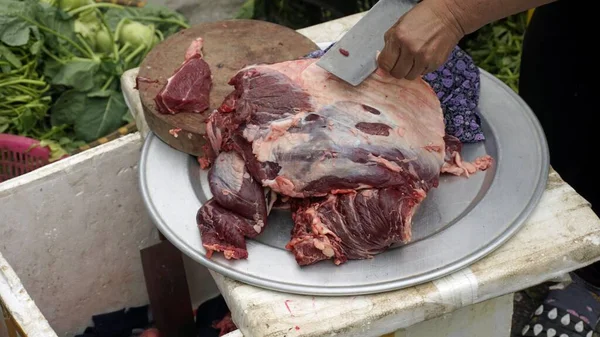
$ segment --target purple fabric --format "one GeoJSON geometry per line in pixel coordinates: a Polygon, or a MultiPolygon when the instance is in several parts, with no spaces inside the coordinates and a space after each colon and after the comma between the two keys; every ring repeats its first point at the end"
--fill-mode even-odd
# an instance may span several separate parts
{"type": "MultiPolygon", "coordinates": [[[[480,76],[479,69],[468,54],[457,46],[452,52],[447,61],[438,69],[423,76],[423,79],[431,85],[440,100],[443,112],[447,134],[455,136],[463,143],[472,143],[485,140],[481,127],[481,123],[478,108],[480,89],[480,76]]],[[[314,51],[304,56],[308,58],[317,58],[322,56],[333,44],[323,50],[314,51]]]]}
{"type": "Polygon", "coordinates": [[[468,54],[457,46],[452,52],[447,61],[436,70],[423,76],[423,79],[431,85],[440,100],[444,115],[447,134],[455,136],[464,143],[471,143],[485,140],[481,127],[481,123],[478,108],[480,89],[480,76],[479,69],[468,54]]]}

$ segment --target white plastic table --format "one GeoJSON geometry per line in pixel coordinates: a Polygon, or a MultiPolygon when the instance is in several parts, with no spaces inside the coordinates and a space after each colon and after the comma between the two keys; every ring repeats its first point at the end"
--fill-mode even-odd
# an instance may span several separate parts
{"type": "MultiPolygon", "coordinates": [[[[600,260],[600,220],[591,209],[589,204],[555,172],[551,170],[546,190],[537,208],[520,232],[495,252],[469,267],[449,276],[417,286],[388,293],[351,297],[319,297],[292,295],[258,288],[212,273],[232,312],[233,319],[239,329],[227,337],[299,337],[338,336],[375,337],[384,335],[414,337],[467,337],[508,337],[510,332],[514,292],[560,277],[571,271],[600,260]]],[[[363,14],[357,14],[300,30],[298,31],[318,43],[334,41],[343,35],[363,14]]],[[[137,91],[133,90],[138,69],[132,69],[123,76],[122,81],[126,98],[143,137],[148,133],[137,91]]]]}

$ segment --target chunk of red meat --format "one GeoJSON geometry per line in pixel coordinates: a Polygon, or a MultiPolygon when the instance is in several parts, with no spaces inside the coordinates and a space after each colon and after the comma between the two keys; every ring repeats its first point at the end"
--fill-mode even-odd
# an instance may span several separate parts
{"type": "Polygon", "coordinates": [[[331,194],[324,198],[316,198],[309,201],[305,199],[301,202],[295,205],[293,216],[295,225],[292,234],[292,238],[286,247],[294,253],[298,265],[306,265],[327,259],[333,259],[335,264],[340,264],[350,259],[366,259],[384,251],[394,244],[410,242],[411,238],[411,226],[412,217],[417,207],[425,197],[427,191],[408,185],[402,185],[393,187],[378,189],[365,189],[342,194],[331,194]]]}
{"type": "MultiPolygon", "coordinates": [[[[268,69],[263,72],[250,69],[246,71],[241,71],[230,80],[229,84],[234,86],[234,91],[226,97],[219,109],[211,114],[207,121],[207,132],[208,144],[204,148],[205,155],[202,161],[205,167],[209,166],[222,149],[236,134],[241,136],[242,132],[240,126],[247,123],[255,125],[265,123],[285,117],[292,116],[301,109],[309,110],[311,106],[309,95],[296,85],[291,79],[277,71],[268,69]]],[[[266,162],[265,166],[270,165],[266,162]]]]}
{"type": "Polygon", "coordinates": [[[254,222],[254,228],[259,234],[266,223],[267,215],[266,201],[263,188],[249,173],[242,158],[236,152],[222,152],[217,159],[208,176],[210,190],[218,204],[230,211],[235,212],[239,215],[254,222]]]}
{"type": "MultiPolygon", "coordinates": [[[[350,259],[370,258],[395,244],[405,244],[411,240],[412,216],[430,189],[437,187],[441,171],[467,176],[474,169],[487,169],[488,158],[480,158],[475,164],[462,162],[460,155],[461,145],[455,138],[446,136],[440,102],[430,86],[420,79],[414,81],[400,80],[376,73],[369,77],[358,87],[349,86],[315,65],[316,60],[306,59],[268,65],[253,65],[242,70],[230,80],[235,89],[207,119],[207,156],[201,160],[204,168],[213,165],[212,171],[219,166],[219,158],[225,153],[236,152],[245,163],[246,170],[255,181],[284,197],[275,203],[286,206],[291,204],[294,226],[291,239],[286,247],[293,253],[299,265],[307,265],[331,258],[338,265],[350,259]]],[[[212,199],[198,214],[207,214],[200,223],[203,242],[222,250],[222,246],[245,258],[245,238],[255,222],[242,207],[229,207],[235,203],[220,196],[221,200],[212,199]],[[213,224],[207,226],[209,217],[213,224]]],[[[232,178],[223,176],[231,186],[232,178]]]]}
{"type": "Polygon", "coordinates": [[[239,155],[233,152],[222,152],[216,160],[214,165],[209,173],[209,184],[213,198],[201,207],[197,214],[197,221],[200,231],[203,245],[211,257],[213,251],[223,252],[226,259],[245,259],[248,255],[246,248],[246,237],[253,238],[263,231],[267,218],[267,210],[266,201],[263,189],[250,175],[246,169],[243,161],[239,155]]]}
{"type": "Polygon", "coordinates": [[[183,112],[192,113],[201,113],[209,108],[210,91],[212,87],[212,74],[209,65],[204,59],[201,51],[203,42],[201,37],[191,43],[186,52],[185,60],[175,71],[154,99],[159,113],[166,114],[174,114],[183,112]]]}

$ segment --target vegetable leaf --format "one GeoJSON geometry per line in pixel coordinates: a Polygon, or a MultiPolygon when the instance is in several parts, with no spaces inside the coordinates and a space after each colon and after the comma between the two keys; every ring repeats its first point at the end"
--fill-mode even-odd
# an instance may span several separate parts
{"type": "Polygon", "coordinates": [[[94,77],[99,68],[99,63],[93,60],[87,59],[76,59],[63,65],[54,76],[52,79],[52,84],[59,85],[63,85],[74,88],[79,91],[86,91],[91,90],[94,86],[94,77]]]}
{"type": "Polygon", "coordinates": [[[9,127],[10,119],[6,117],[0,116],[0,133],[2,133],[6,131],[9,127]]]}
{"type": "Polygon", "coordinates": [[[38,40],[31,44],[30,49],[29,49],[32,55],[38,55],[40,52],[41,48],[43,44],[42,41],[38,40]]]}
{"type": "Polygon", "coordinates": [[[59,72],[63,65],[57,61],[52,59],[49,59],[44,62],[43,72],[44,76],[51,79],[52,78],[59,72]]]}
{"type": "Polygon", "coordinates": [[[41,10],[39,11],[37,16],[38,22],[42,24],[46,27],[66,37],[73,39],[74,37],[74,24],[65,13],[61,10],[55,7],[51,6],[47,4],[40,4],[41,10]]]}
{"type": "Polygon", "coordinates": [[[41,140],[39,144],[39,146],[44,147],[48,147],[50,150],[50,155],[49,162],[52,162],[60,159],[64,156],[68,155],[68,154],[64,148],[59,144],[53,141],[49,140],[41,140]]]}
{"type": "Polygon", "coordinates": [[[238,11],[235,17],[237,19],[253,19],[253,18],[255,11],[255,0],[247,0],[238,11]]]}
{"type": "Polygon", "coordinates": [[[6,61],[10,63],[14,68],[21,68],[22,64],[18,57],[8,48],[0,43],[0,57],[6,59],[6,61]]]}
{"type": "Polygon", "coordinates": [[[0,87],[0,132],[18,134],[42,140],[52,150],[52,158],[56,159],[86,143],[107,135],[133,119],[122,96],[119,79],[124,70],[137,66],[154,44],[171,34],[189,26],[182,15],[165,7],[130,8],[87,0],[0,0],[0,78],[5,85],[0,87]],[[120,35],[115,31],[118,24],[132,31],[134,42],[113,38],[120,35]],[[145,35],[140,31],[142,27],[147,30],[145,35]],[[76,10],[68,13],[64,9],[76,10]]]}
{"type": "Polygon", "coordinates": [[[74,124],[81,114],[85,113],[87,97],[86,93],[80,92],[72,89],[64,92],[56,101],[50,110],[51,116],[51,125],[56,126],[66,124],[70,125],[74,124]]]}
{"type": "Polygon", "coordinates": [[[128,110],[126,114],[123,117],[123,121],[124,121],[129,124],[130,123],[135,122],[135,119],[132,114],[131,111],[128,110]]]}
{"type": "Polygon", "coordinates": [[[130,7],[123,9],[110,9],[105,13],[105,17],[108,24],[112,31],[115,31],[122,19],[126,18],[146,24],[154,24],[156,28],[162,32],[165,37],[174,33],[183,28],[187,28],[188,26],[187,20],[184,16],[177,12],[165,7],[148,4],[143,7],[130,7]]]}
{"type": "Polygon", "coordinates": [[[35,3],[11,0],[0,0],[0,41],[1,41],[10,46],[21,46],[26,44],[29,40],[31,29],[35,27],[34,23],[26,21],[25,19],[34,20],[37,8],[38,8],[35,3]]]}
{"type": "Polygon", "coordinates": [[[85,113],[79,115],[75,123],[75,133],[78,138],[89,142],[104,136],[121,126],[123,116],[127,111],[127,106],[124,100],[122,93],[113,91],[108,97],[88,97],[87,100],[85,113]]]}

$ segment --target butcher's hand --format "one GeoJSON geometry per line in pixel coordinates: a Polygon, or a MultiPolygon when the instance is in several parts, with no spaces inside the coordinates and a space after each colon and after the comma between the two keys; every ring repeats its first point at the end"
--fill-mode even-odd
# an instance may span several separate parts
{"type": "Polygon", "coordinates": [[[465,34],[457,20],[447,7],[444,1],[430,0],[424,0],[416,5],[396,22],[384,35],[385,45],[378,58],[379,68],[389,73],[396,78],[404,78],[412,80],[436,69],[444,63],[453,49],[465,34]]]}
{"type": "Polygon", "coordinates": [[[446,61],[450,53],[465,34],[470,34],[485,25],[492,22],[520,12],[552,2],[557,0],[422,0],[396,22],[385,34],[385,45],[378,57],[379,68],[397,78],[414,79],[422,75],[435,70],[446,61]]]}

